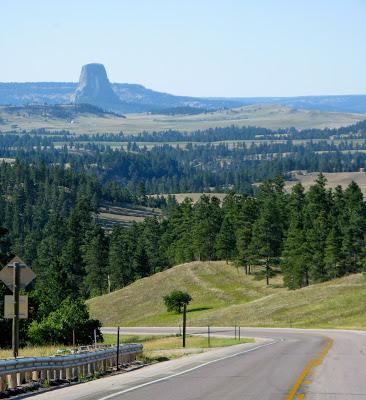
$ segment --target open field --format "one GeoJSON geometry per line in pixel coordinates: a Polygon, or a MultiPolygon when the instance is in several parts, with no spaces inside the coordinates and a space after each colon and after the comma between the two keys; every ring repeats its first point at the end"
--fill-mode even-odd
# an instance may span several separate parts
{"type": "Polygon", "coordinates": [[[162,214],[160,209],[155,209],[147,207],[139,206],[118,206],[104,205],[99,209],[99,213],[96,217],[101,224],[107,228],[112,228],[113,225],[118,224],[123,226],[127,226],[134,222],[142,222],[146,218],[155,216],[159,218],[162,214]]]}
{"type": "Polygon", "coordinates": [[[19,113],[10,113],[5,111],[5,107],[0,107],[0,118],[5,121],[0,125],[0,131],[18,130],[17,131],[42,128],[53,131],[66,129],[77,134],[86,133],[118,133],[122,131],[127,134],[134,134],[144,131],[162,131],[171,129],[185,131],[221,127],[227,127],[232,125],[241,126],[258,126],[276,129],[281,128],[295,127],[300,129],[309,128],[331,128],[350,125],[366,118],[365,114],[340,113],[298,110],[287,107],[286,106],[268,105],[255,105],[194,115],[158,115],[146,113],[132,114],[127,114],[126,118],[110,115],[98,116],[91,114],[83,114],[76,116],[71,120],[47,117],[40,115],[31,115],[19,113]]]}
{"type": "Polygon", "coordinates": [[[232,326],[237,323],[243,326],[253,326],[315,328],[366,328],[366,278],[361,274],[355,274],[350,276],[292,291],[282,288],[281,277],[277,276],[269,287],[265,287],[265,282],[246,275],[240,270],[223,262],[195,262],[175,267],[148,278],[142,279],[123,289],[88,301],[92,316],[101,319],[105,326],[123,325],[128,326],[178,326],[181,322],[181,315],[166,312],[162,299],[162,296],[174,289],[188,290],[193,299],[189,307],[188,325],[197,326],[213,325],[220,326],[232,326]],[[106,316],[105,309],[110,310],[106,316]]]}
{"type": "MultiPolygon", "coordinates": [[[[327,187],[334,188],[339,185],[345,188],[353,181],[357,183],[360,187],[364,194],[366,193],[366,172],[340,172],[338,173],[323,173],[327,180],[327,187]]],[[[302,174],[298,173],[294,174],[294,180],[288,181],[285,182],[287,189],[292,189],[290,188],[300,181],[306,189],[307,189],[313,184],[317,177],[319,173],[317,172],[313,172],[311,173],[302,174]]]]}

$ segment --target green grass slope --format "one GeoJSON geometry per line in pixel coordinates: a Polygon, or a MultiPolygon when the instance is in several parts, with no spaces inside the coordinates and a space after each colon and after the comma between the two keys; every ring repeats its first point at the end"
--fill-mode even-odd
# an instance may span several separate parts
{"type": "Polygon", "coordinates": [[[187,290],[194,299],[189,307],[188,325],[228,325],[282,327],[356,328],[366,328],[366,278],[361,274],[357,274],[293,291],[282,288],[280,276],[274,279],[271,286],[266,288],[264,280],[257,280],[252,276],[246,276],[243,271],[222,262],[194,262],[177,266],[148,278],[142,279],[123,289],[88,301],[92,317],[100,319],[105,326],[117,325],[126,326],[149,326],[180,325],[182,316],[166,312],[162,299],[162,296],[174,289],[187,290]]]}
{"type": "MultiPolygon", "coordinates": [[[[100,319],[105,326],[118,324],[126,326],[141,325],[162,325],[179,324],[182,316],[166,312],[162,297],[174,289],[188,291],[194,299],[189,306],[188,322],[197,324],[204,323],[218,310],[224,309],[230,306],[252,301],[275,293],[280,290],[273,287],[265,287],[264,281],[255,281],[252,277],[248,277],[240,270],[223,262],[193,262],[174,267],[170,269],[147,278],[141,279],[122,289],[106,295],[94,298],[88,301],[92,317],[100,319]]],[[[282,282],[277,277],[276,281],[279,287],[282,282]]]]}

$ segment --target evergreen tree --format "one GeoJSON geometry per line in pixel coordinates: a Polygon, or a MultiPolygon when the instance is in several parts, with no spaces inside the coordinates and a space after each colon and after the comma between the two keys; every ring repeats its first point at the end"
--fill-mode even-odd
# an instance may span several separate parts
{"type": "Polygon", "coordinates": [[[103,228],[99,226],[95,226],[90,232],[88,232],[85,244],[81,247],[83,259],[85,266],[85,272],[84,285],[86,297],[91,297],[101,295],[107,292],[108,283],[107,268],[107,256],[108,252],[107,243],[103,228]]]}
{"type": "Polygon", "coordinates": [[[232,258],[235,248],[235,234],[233,224],[229,216],[225,215],[225,216],[221,225],[220,230],[216,238],[217,257],[225,259],[226,263],[232,258]]]}

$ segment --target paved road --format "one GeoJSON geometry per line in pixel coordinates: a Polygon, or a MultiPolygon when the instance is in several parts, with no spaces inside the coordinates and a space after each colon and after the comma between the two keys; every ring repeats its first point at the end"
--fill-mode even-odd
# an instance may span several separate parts
{"type": "MultiPolygon", "coordinates": [[[[240,345],[208,352],[147,367],[128,374],[118,375],[36,396],[32,399],[51,400],[55,399],[70,400],[148,400],[236,400],[240,399],[261,400],[287,400],[298,399],[321,400],[353,400],[366,399],[366,333],[354,331],[333,331],[282,329],[267,329],[241,328],[241,336],[259,338],[255,344],[240,345]]],[[[176,328],[122,328],[122,333],[148,334],[176,333],[176,328]]],[[[233,335],[233,328],[211,328],[216,335],[233,335]]],[[[206,332],[206,328],[192,328],[188,332],[202,334],[206,332]]],[[[105,332],[115,332],[115,328],[104,328],[105,332]]]]}

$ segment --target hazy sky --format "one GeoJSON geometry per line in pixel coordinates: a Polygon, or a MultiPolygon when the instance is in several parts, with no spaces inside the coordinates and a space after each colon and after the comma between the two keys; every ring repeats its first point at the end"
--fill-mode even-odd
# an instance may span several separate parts
{"type": "Polygon", "coordinates": [[[78,81],[81,65],[91,62],[103,63],[112,82],[140,83],[150,88],[176,94],[202,96],[283,96],[321,94],[366,94],[366,0],[140,0],[0,0],[0,81],[78,81]]]}

